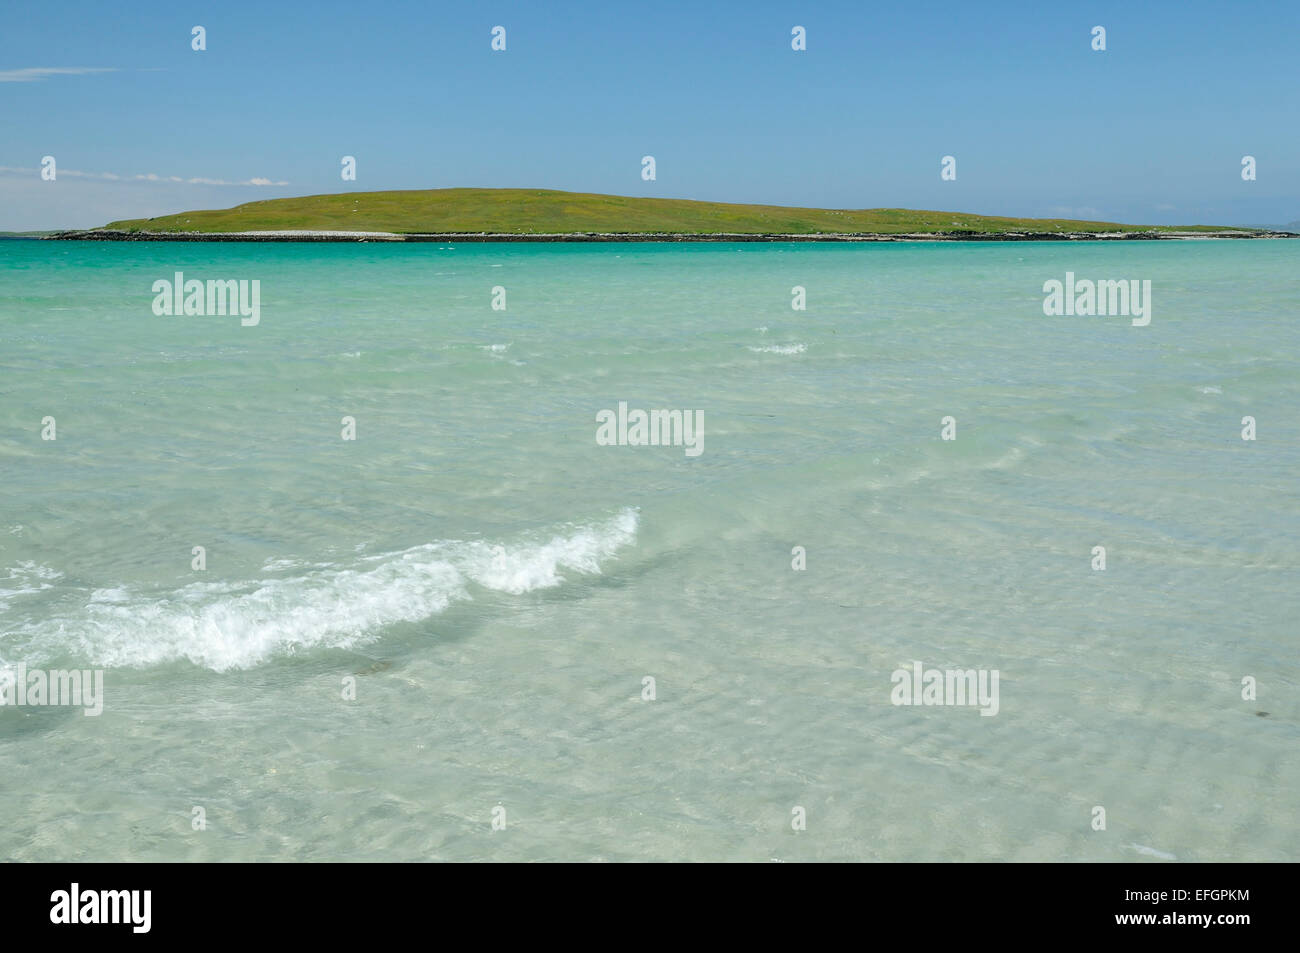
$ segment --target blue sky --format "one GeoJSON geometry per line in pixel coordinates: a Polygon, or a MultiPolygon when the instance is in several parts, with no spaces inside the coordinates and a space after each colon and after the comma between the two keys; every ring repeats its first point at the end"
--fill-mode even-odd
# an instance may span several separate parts
{"type": "Polygon", "coordinates": [[[1240,5],[1203,2],[939,2],[875,3],[479,2],[129,2],[6,3],[0,35],[0,230],[92,226],[118,219],[320,192],[462,186],[527,187],[821,207],[916,207],[993,214],[1078,217],[1161,224],[1286,223],[1300,218],[1300,8],[1295,0],[1240,5]],[[57,181],[41,181],[38,170],[45,154],[57,159],[57,181]],[[357,157],[357,181],[339,179],[343,155],[357,157]],[[957,181],[939,179],[943,155],[957,157],[957,181]],[[1241,157],[1256,156],[1258,180],[1241,180],[1241,157]],[[789,48],[793,25],[807,28],[807,51],[789,48]],[[642,181],[640,158],[656,156],[657,181],[642,181]],[[192,26],[207,28],[207,50],[191,51],[192,26]],[[1107,28],[1107,51],[1090,49],[1095,24],[1107,28]],[[489,49],[496,24],[507,29],[506,52],[489,49]]]}

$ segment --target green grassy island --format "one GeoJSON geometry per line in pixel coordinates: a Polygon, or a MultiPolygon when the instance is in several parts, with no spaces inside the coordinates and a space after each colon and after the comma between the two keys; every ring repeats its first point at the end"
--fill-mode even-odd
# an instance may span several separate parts
{"type": "Polygon", "coordinates": [[[98,229],[57,233],[56,238],[124,240],[501,240],[574,241],[662,240],[1020,240],[1118,238],[1273,237],[1288,234],[1248,228],[1204,226],[1142,226],[1074,220],[995,217],[961,213],[884,208],[853,210],[817,209],[564,192],[551,190],[453,188],[449,189],[338,193],[250,202],[229,209],[193,211],[147,219],[121,220],[98,229]]]}

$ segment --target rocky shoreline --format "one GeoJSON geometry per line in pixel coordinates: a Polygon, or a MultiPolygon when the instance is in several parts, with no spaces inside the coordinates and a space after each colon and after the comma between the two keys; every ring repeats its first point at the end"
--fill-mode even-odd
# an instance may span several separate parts
{"type": "Polygon", "coordinates": [[[1245,239],[1299,238],[1297,233],[1224,231],[1202,232],[1119,231],[1115,232],[1017,232],[999,233],[955,232],[889,234],[881,233],[767,234],[745,233],[493,233],[489,232],[427,233],[353,232],[313,230],[228,232],[155,232],[94,229],[59,232],[45,236],[45,240],[220,242],[557,242],[910,242],[933,241],[1063,241],[1245,239]]]}

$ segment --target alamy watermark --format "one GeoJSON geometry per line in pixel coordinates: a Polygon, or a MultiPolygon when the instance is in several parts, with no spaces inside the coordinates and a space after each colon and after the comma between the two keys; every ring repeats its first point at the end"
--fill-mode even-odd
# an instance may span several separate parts
{"type": "Polygon", "coordinates": [[[29,669],[23,662],[14,669],[0,669],[0,707],[53,706],[72,706],[83,707],[85,716],[97,716],[102,713],[104,700],[104,670],[55,670],[29,669]]]}
{"type": "Polygon", "coordinates": [[[896,706],[912,705],[979,706],[981,716],[996,716],[999,710],[999,670],[950,670],[924,669],[921,661],[913,661],[911,669],[897,669],[890,675],[894,687],[891,692],[891,702],[896,706]]]}
{"type": "Polygon", "coordinates": [[[98,924],[129,924],[135,934],[149,933],[151,928],[151,890],[102,890],[82,889],[80,883],[72,882],[69,890],[56,890],[51,895],[50,922],[57,925],[98,924]]]}
{"type": "Polygon", "coordinates": [[[601,446],[683,446],[687,457],[698,457],[703,451],[703,410],[629,410],[626,401],[619,401],[618,410],[602,409],[597,414],[596,443],[601,446]]]}
{"type": "Polygon", "coordinates": [[[190,315],[240,315],[242,326],[256,326],[260,321],[260,280],[219,280],[209,279],[205,282],[197,279],[185,280],[183,272],[177,271],[173,280],[159,279],[153,283],[152,290],[156,296],[151,307],[155,316],[190,315]]]}
{"type": "Polygon", "coordinates": [[[1051,278],[1043,284],[1043,313],[1049,316],[1071,315],[1088,316],[1132,316],[1132,326],[1145,326],[1150,323],[1152,304],[1151,280],[1075,279],[1075,272],[1067,272],[1064,282],[1051,278]]]}

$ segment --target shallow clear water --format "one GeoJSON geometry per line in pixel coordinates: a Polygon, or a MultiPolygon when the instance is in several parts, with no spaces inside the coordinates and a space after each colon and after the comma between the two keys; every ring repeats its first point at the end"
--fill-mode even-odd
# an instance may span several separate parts
{"type": "Polygon", "coordinates": [[[105,668],[103,715],[68,707],[0,707],[0,858],[23,859],[1294,860],[1300,855],[1297,618],[1300,608],[1300,243],[1277,241],[831,245],[467,245],[115,244],[0,241],[0,669],[105,668]],[[1152,280],[1153,318],[1043,316],[1042,283],[1066,274],[1152,280]],[[260,324],[229,316],[155,316],[151,284],[175,273],[261,281],[260,324]],[[891,704],[891,673],[912,664],[1000,672],[1000,710],[891,704]],[[704,446],[598,446],[596,414],[619,405],[702,411],[704,446]],[[808,310],[791,310],[792,286],[807,288],[808,310]],[[1240,439],[1245,415],[1257,418],[1258,440],[1240,439]],[[1258,679],[1258,699],[1242,700],[1243,677],[1258,679]],[[206,570],[191,569],[193,546],[206,547],[206,570]],[[1106,546],[1106,571],[1091,569],[1095,545],[1106,546]],[[356,441],[341,439],[343,416],[356,419],[356,441]],[[506,311],[490,307],[496,285],[507,288],[506,311]],[[1106,831],[1092,830],[1093,807],[1106,808],[1106,831]],[[957,439],[941,440],[941,418],[951,415],[957,439]]]}

